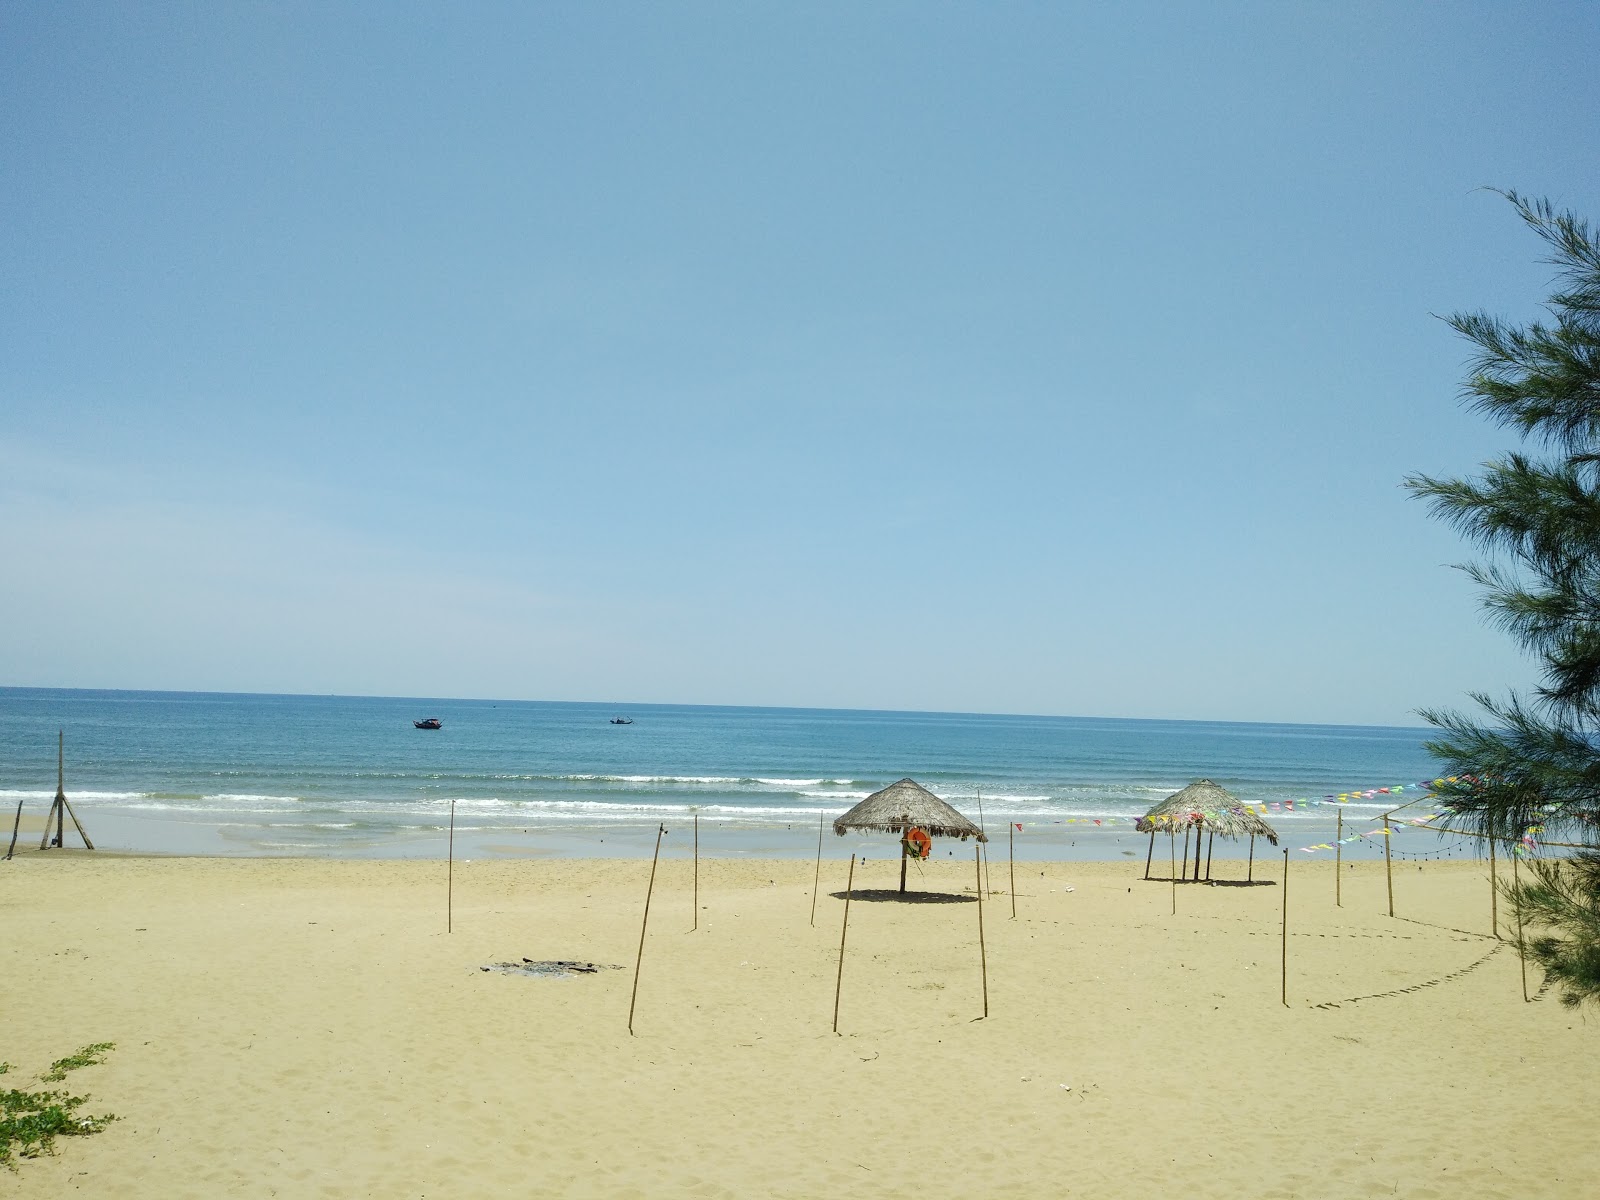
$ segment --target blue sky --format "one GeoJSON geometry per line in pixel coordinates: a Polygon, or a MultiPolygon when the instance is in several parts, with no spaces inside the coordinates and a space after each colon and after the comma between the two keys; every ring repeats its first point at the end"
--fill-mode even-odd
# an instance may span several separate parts
{"type": "Polygon", "coordinates": [[[1474,307],[1529,320],[1550,290],[1541,246],[1489,186],[1515,188],[1600,220],[1600,16],[1590,4],[83,4],[23,2],[0,6],[0,682],[23,685],[712,703],[1411,724],[1413,710],[1529,682],[1533,669],[1482,617],[1458,563],[1470,553],[1399,487],[1408,472],[1462,473],[1511,444],[1458,403],[1467,350],[1437,316],[1474,307]]]}

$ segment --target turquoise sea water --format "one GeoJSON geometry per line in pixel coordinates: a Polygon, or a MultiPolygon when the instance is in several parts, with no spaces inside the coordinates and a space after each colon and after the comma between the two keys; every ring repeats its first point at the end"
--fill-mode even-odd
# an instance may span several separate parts
{"type": "MultiPolygon", "coordinates": [[[[1001,836],[1011,821],[1023,825],[1019,853],[1041,855],[1047,843],[1087,857],[1130,853],[1132,820],[1197,777],[1210,778],[1248,802],[1267,804],[1288,846],[1323,839],[1334,807],[1306,801],[1424,780],[1436,772],[1419,729],[765,708],[67,690],[0,688],[0,807],[42,815],[55,791],[57,730],[65,731],[67,795],[102,848],[253,853],[434,854],[454,805],[457,842],[477,853],[631,853],[659,822],[680,828],[697,813],[708,845],[730,852],[813,853],[819,817],[833,818],[873,791],[908,774],[1001,836]],[[419,731],[412,721],[439,717],[441,730],[419,731]]],[[[1343,805],[1346,824],[1361,826],[1402,801],[1384,794],[1343,805]]]]}

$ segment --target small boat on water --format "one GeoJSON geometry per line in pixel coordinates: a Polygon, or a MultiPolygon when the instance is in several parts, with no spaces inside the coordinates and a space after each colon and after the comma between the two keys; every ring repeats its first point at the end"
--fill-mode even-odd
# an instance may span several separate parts
{"type": "Polygon", "coordinates": [[[623,717],[615,717],[610,719],[610,723],[617,725],[633,724],[633,720],[631,718],[623,717]]]}
{"type": "Polygon", "coordinates": [[[420,720],[413,720],[414,727],[421,730],[437,730],[442,728],[442,724],[439,718],[428,718],[420,720]]]}

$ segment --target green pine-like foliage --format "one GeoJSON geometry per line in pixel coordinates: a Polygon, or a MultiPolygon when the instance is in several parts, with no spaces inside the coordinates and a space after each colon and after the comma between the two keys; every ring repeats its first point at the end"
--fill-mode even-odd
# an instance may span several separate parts
{"type": "Polygon", "coordinates": [[[1523,952],[1560,988],[1563,1003],[1600,1002],[1600,243],[1584,220],[1508,191],[1506,197],[1547,246],[1559,288],[1546,303],[1550,319],[1517,327],[1485,313],[1457,314],[1448,323],[1478,348],[1464,389],[1469,406],[1520,435],[1525,449],[1485,465],[1481,475],[1466,480],[1411,476],[1406,485],[1491,558],[1463,568],[1480,587],[1490,618],[1536,657],[1541,679],[1533,693],[1499,700],[1473,695],[1483,713],[1476,719],[1451,711],[1428,710],[1420,714],[1442,733],[1427,746],[1459,782],[1439,788],[1451,808],[1450,822],[1516,848],[1531,829],[1540,840],[1575,844],[1570,856],[1527,859],[1527,878],[1506,890],[1522,921],[1534,927],[1523,952]]]}

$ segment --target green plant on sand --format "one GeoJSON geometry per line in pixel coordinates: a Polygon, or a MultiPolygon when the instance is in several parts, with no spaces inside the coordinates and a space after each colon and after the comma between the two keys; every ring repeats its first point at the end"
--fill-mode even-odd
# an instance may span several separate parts
{"type": "MultiPolygon", "coordinates": [[[[58,1090],[28,1091],[17,1089],[0,1089],[0,1164],[15,1169],[16,1156],[29,1158],[54,1151],[54,1139],[59,1136],[80,1136],[98,1132],[114,1119],[115,1115],[80,1116],[77,1111],[89,1099],[58,1090]]],[[[71,1070],[100,1063],[102,1054],[114,1048],[113,1043],[96,1043],[53,1063],[50,1070],[38,1076],[41,1082],[59,1082],[71,1070]]],[[[9,1073],[12,1064],[0,1062],[0,1074],[9,1073]]]]}

